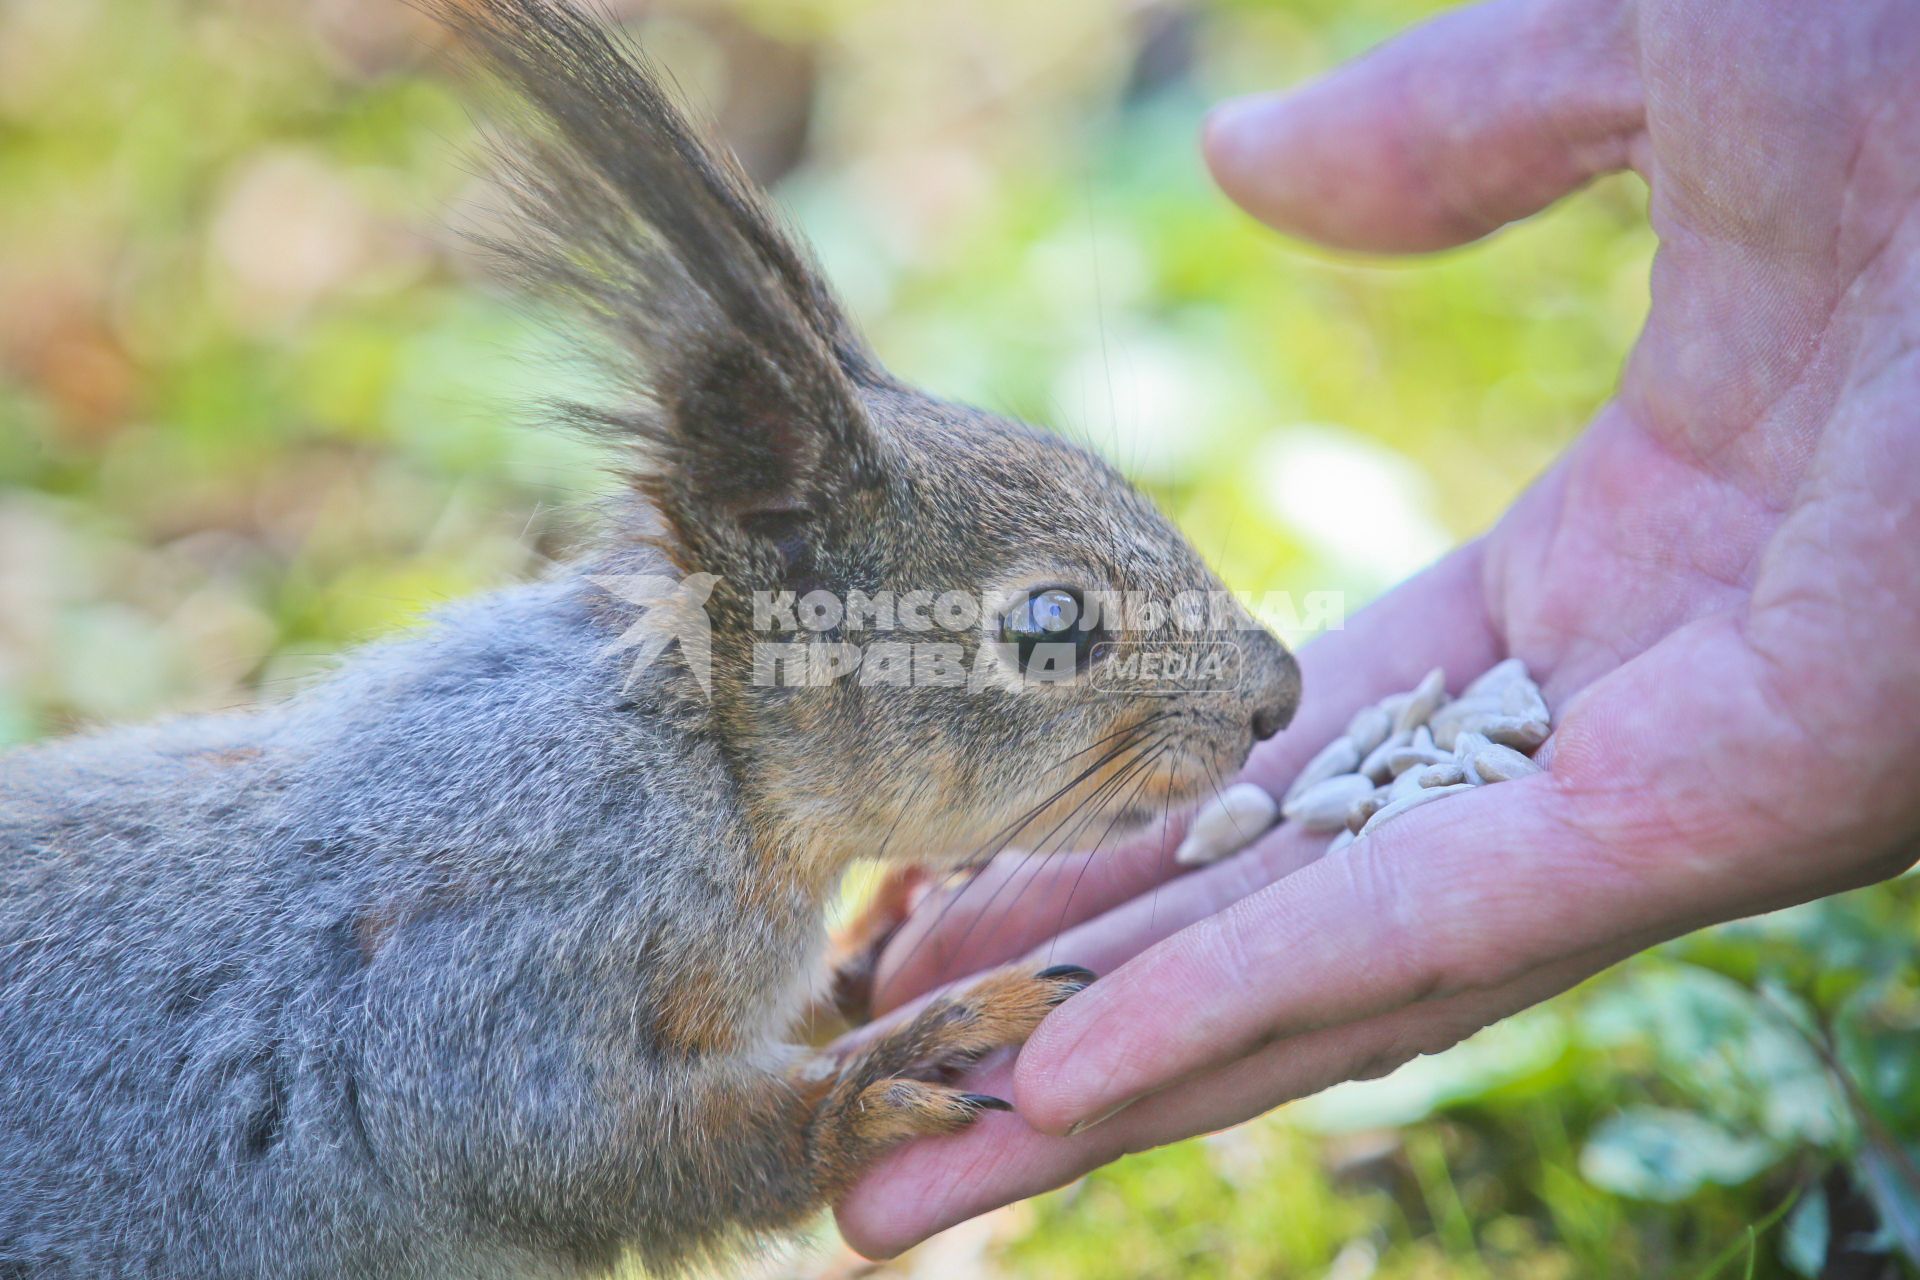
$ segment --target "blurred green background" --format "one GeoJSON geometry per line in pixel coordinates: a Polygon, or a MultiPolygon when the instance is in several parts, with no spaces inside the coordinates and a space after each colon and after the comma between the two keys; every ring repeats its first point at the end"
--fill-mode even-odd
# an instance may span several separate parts
{"type": "MultiPolygon", "coordinates": [[[[524,405],[548,384],[552,341],[482,281],[449,227],[478,199],[473,118],[447,83],[437,34],[399,0],[0,0],[0,745],[117,719],[245,704],[325,667],[329,655],[463,593],[523,577],[564,553],[605,482],[585,445],[522,425],[524,405]]],[[[1346,591],[1354,606],[1492,519],[1606,396],[1645,308],[1651,243],[1637,181],[1614,179],[1481,246],[1408,264],[1328,258],[1264,233],[1209,187],[1194,141],[1205,106],[1226,94],[1290,83],[1364,49],[1437,7],[1423,0],[1119,3],[1115,0],[692,0],[616,6],[807,232],[885,360],[930,389],[1048,424],[1106,451],[1155,492],[1239,588],[1346,591]]],[[[1920,896],[1911,880],[1689,938],[1381,1082],[1345,1087],[1235,1131],[1134,1158],[1061,1192],[959,1228],[879,1272],[935,1277],[1234,1277],[1897,1276],[1920,1254],[1920,982],[1912,959],[1920,896]]],[[[824,1234],[768,1274],[853,1275],[865,1270],[824,1234]]]]}

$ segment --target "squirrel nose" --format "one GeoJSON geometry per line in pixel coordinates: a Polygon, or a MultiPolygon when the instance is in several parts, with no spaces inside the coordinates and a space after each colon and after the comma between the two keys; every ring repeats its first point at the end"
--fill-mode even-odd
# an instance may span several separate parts
{"type": "Polygon", "coordinates": [[[1294,708],[1291,702],[1278,702],[1255,708],[1251,718],[1251,729],[1255,741],[1264,741],[1271,738],[1287,726],[1292,717],[1294,708]]]}
{"type": "Polygon", "coordinates": [[[1255,744],[1272,738],[1291,722],[1300,700],[1300,674],[1296,658],[1269,635],[1262,632],[1259,638],[1265,641],[1254,650],[1261,659],[1262,677],[1251,698],[1250,727],[1255,744]]]}

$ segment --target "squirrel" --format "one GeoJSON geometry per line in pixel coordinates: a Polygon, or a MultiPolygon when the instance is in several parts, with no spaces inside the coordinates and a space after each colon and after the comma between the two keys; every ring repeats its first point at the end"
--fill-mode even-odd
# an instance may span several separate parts
{"type": "Polygon", "coordinates": [[[993,970],[846,1048],[806,1046],[795,1033],[828,988],[826,910],[849,863],[875,857],[951,871],[1015,834],[1090,815],[1133,824],[1193,800],[1289,720],[1300,690],[1296,663],[1272,635],[1236,614],[1237,678],[1217,688],[1137,689],[1099,675],[1171,634],[1096,625],[1078,610],[1103,593],[1225,593],[1173,524],[1107,464],[1058,436],[912,390],[885,372],[739,165],[689,124],[628,38],[562,0],[447,0],[437,7],[515,103],[511,230],[492,245],[532,287],[566,299],[607,356],[612,399],[566,416],[614,444],[622,495],[587,549],[540,580],[453,605],[420,629],[349,653],[334,673],[274,705],[57,739],[0,756],[0,1277],[574,1277],[606,1274],[628,1259],[673,1274],[802,1228],[893,1144],[959,1130],[1009,1103],[964,1089],[960,1073],[988,1053],[1012,1047],[1095,976],[1073,965],[993,970]],[[767,592],[878,595],[933,587],[1003,603],[941,636],[983,680],[764,679],[755,657],[767,592]],[[600,584],[692,576],[710,584],[703,642],[621,647],[655,613],[600,584]]]}

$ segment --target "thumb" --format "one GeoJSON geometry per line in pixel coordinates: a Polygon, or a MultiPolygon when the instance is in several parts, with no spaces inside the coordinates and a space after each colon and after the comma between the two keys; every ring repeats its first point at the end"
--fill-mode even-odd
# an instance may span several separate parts
{"type": "Polygon", "coordinates": [[[1442,16],[1298,91],[1241,98],[1218,107],[1208,120],[1204,143],[1207,159],[1223,190],[1248,211],[1276,228],[1345,249],[1407,252],[1440,249],[1475,239],[1547,205],[1599,174],[1627,167],[1643,116],[1630,0],[1491,0],[1442,16]]]}

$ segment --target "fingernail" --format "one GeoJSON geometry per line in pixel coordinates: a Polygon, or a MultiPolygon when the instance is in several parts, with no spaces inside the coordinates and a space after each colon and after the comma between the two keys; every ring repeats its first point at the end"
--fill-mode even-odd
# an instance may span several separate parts
{"type": "Polygon", "coordinates": [[[1077,1136],[1110,1119],[1131,1105],[1131,1099],[1118,1104],[1096,1116],[1077,1122],[1068,1128],[1065,1136],[1072,1137],[1077,1136]]]}

